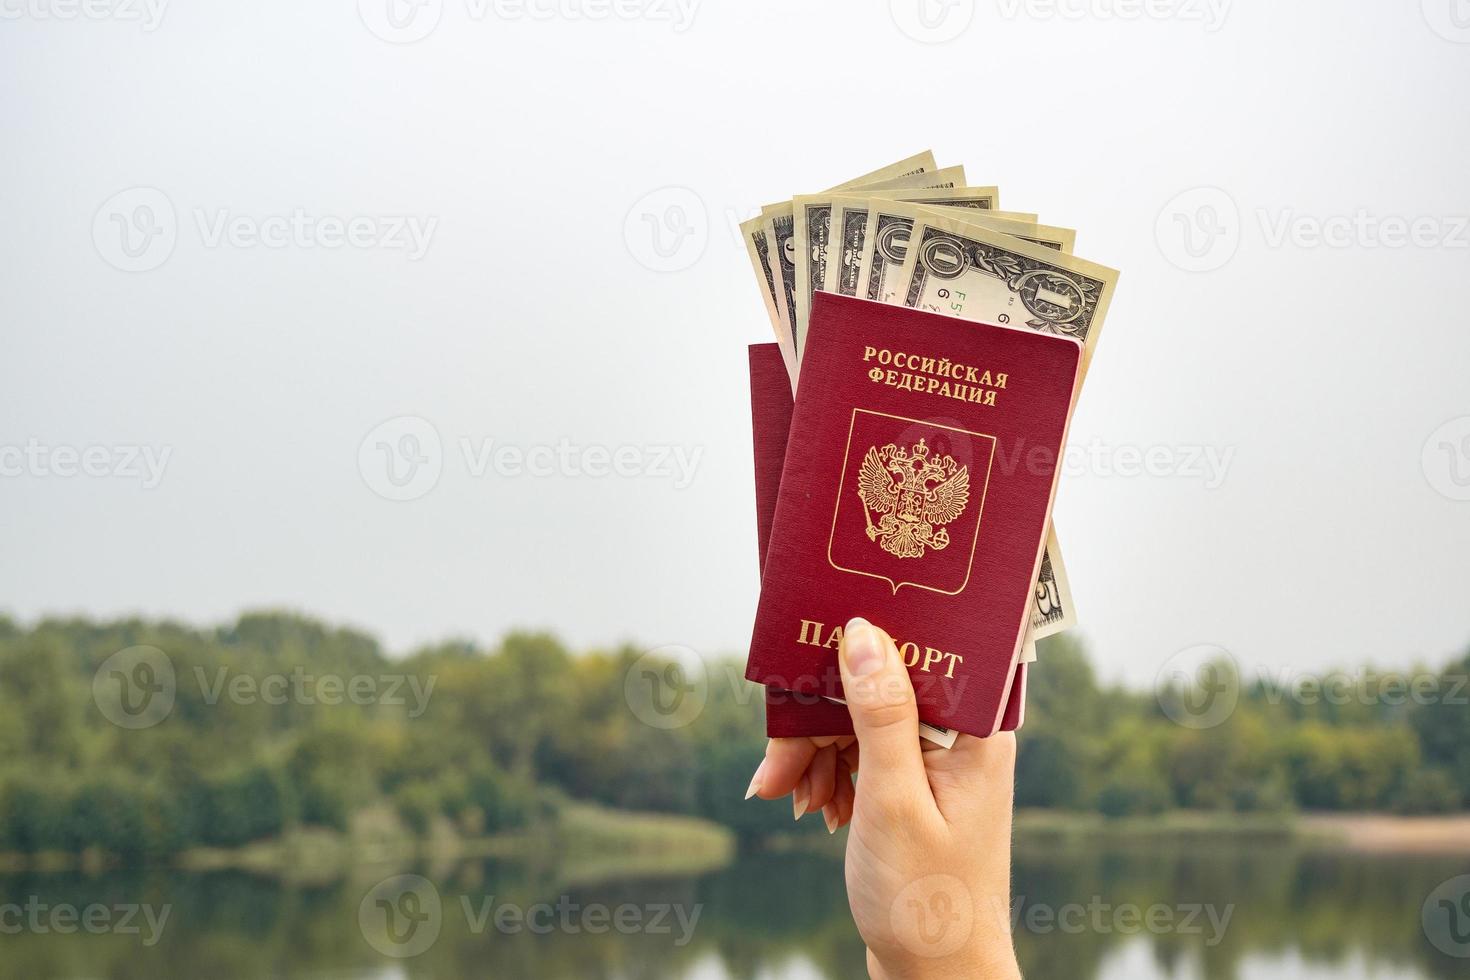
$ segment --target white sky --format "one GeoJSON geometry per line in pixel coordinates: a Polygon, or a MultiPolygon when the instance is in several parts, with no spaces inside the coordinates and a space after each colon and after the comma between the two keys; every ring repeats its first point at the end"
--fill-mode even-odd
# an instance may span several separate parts
{"type": "Polygon", "coordinates": [[[1077,253],[1124,271],[1072,433],[1079,448],[1199,447],[1232,455],[1220,487],[1192,475],[1122,477],[1090,470],[1065,476],[1056,513],[1088,643],[1105,676],[1144,684],[1175,650],[1211,641],[1272,670],[1445,658],[1470,643],[1470,503],[1451,498],[1470,471],[1469,421],[1422,452],[1438,426],[1470,415],[1470,230],[1465,230],[1470,50],[1437,2],[1157,3],[1176,16],[1121,19],[1112,3],[995,1],[929,9],[973,22],[947,44],[920,44],[885,4],[698,3],[684,31],[672,6],[641,0],[645,19],[477,15],[475,0],[444,0],[439,26],[416,44],[389,45],[369,30],[353,3],[168,4],[154,31],[125,20],[63,20],[46,0],[2,0],[0,30],[0,447],[169,448],[163,479],[47,475],[28,462],[0,477],[0,606],[15,615],[148,613],[214,623],[247,608],[283,605],[375,631],[395,650],[454,634],[491,641],[512,626],[552,628],[574,646],[684,643],[706,654],[743,652],[757,591],[744,345],[770,335],[735,224],[764,202],[821,188],[926,147],[1002,191],[1002,204],[1079,230],[1077,253]],[[699,456],[694,478],[473,475],[460,443],[530,446],[676,447],[699,456]],[[220,214],[252,225],[300,210],[306,218],[436,221],[421,259],[392,248],[210,243],[220,214]],[[429,493],[400,503],[375,495],[359,467],[359,446],[373,427],[399,415],[424,418],[442,438],[442,475],[429,493]],[[134,186],[162,190],[176,216],[176,246],[157,269],[125,273],[108,262],[109,198],[134,186]],[[1184,272],[1175,196],[1198,187],[1239,248],[1216,269],[1184,272]],[[680,186],[693,237],[663,273],[638,230],[645,194],[680,186]],[[1362,212],[1375,220],[1427,218],[1431,246],[1385,247],[1358,229],[1344,248],[1310,244],[1299,231],[1362,212]]]}

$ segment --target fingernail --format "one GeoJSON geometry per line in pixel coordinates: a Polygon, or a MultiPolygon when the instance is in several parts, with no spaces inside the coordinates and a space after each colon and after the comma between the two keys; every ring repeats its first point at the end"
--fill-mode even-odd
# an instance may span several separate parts
{"type": "Polygon", "coordinates": [[[807,779],[803,777],[794,791],[793,798],[794,819],[799,820],[806,812],[808,803],[810,799],[810,793],[807,779]]]}
{"type": "Polygon", "coordinates": [[[834,806],[829,803],[823,807],[822,812],[829,834],[834,834],[837,828],[838,822],[834,806]]]}
{"type": "Polygon", "coordinates": [[[766,762],[764,758],[757,768],[754,774],[743,799],[748,800],[754,796],[760,789],[762,784],[762,778],[766,762]]]}
{"type": "Polygon", "coordinates": [[[845,627],[841,647],[841,652],[850,673],[856,676],[864,676],[875,672],[882,668],[884,659],[884,650],[877,630],[867,621],[860,617],[853,617],[845,627]]]}

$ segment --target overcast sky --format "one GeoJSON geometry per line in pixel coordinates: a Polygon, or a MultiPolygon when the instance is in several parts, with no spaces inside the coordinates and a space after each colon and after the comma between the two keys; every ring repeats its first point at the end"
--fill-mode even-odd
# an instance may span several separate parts
{"type": "Polygon", "coordinates": [[[764,203],[825,187],[927,147],[978,184],[999,184],[1003,205],[1078,230],[1077,253],[1123,271],[1078,413],[1055,514],[1087,641],[1105,676],[1145,684],[1176,650],[1213,642],[1268,670],[1445,659],[1469,644],[1470,432],[1470,200],[1466,194],[1470,28],[1458,29],[1451,3],[1158,1],[1141,17],[1099,0],[902,3],[757,4],[624,0],[604,19],[575,4],[435,1],[388,16],[387,2],[117,5],[93,21],[44,0],[16,0],[0,26],[0,330],[0,608],[24,620],[59,613],[164,615],[213,624],[248,608],[286,606],[373,631],[396,651],[455,634],[491,641],[512,627],[549,627],[575,646],[685,644],[708,655],[744,652],[757,593],[745,346],[771,334],[735,225],[764,203]]]}

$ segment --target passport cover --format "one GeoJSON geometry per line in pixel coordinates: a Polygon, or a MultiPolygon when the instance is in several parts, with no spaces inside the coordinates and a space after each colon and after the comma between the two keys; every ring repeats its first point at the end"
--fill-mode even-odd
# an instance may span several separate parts
{"type": "Polygon", "coordinates": [[[885,627],[901,646],[925,722],[983,736],[999,729],[1013,684],[1081,359],[1081,344],[1066,338],[958,320],[931,313],[820,292],[814,301],[803,366],[768,544],[746,678],[801,695],[842,695],[835,655],[843,623],[858,613],[885,627]]]}
{"type": "MultiPolygon", "coordinates": [[[[793,398],[783,355],[775,342],[749,346],[749,362],[759,563],[763,570],[775,510],[793,410],[793,398]]],[[[767,737],[797,737],[851,735],[853,731],[850,714],[844,706],[816,695],[798,695],[767,687],[764,689],[767,737]]],[[[1019,664],[1008,699],[1001,731],[1015,731],[1024,721],[1027,664],[1019,664]]]]}

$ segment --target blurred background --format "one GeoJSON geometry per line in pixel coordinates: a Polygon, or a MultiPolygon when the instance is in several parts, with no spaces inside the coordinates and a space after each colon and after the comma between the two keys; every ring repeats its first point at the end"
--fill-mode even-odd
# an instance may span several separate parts
{"type": "Polygon", "coordinates": [[[1041,645],[1020,750],[1013,926],[1027,976],[1097,978],[1454,977],[1470,960],[1470,403],[1464,286],[1470,226],[1463,176],[1470,135],[1455,97],[1470,81],[1470,11],[1461,0],[1271,4],[1216,0],[878,0],[781,6],[684,0],[265,0],[243,7],[164,0],[0,0],[0,331],[0,976],[841,978],[864,970],[841,882],[842,837],[781,804],[739,800],[764,745],[761,700],[740,678],[758,588],[745,345],[772,339],[737,226],[765,204],[824,188],[924,149],[1048,223],[1078,229],[1077,254],[1123,272],[1073,428],[1055,512],[1082,627],[1041,645]]]}

